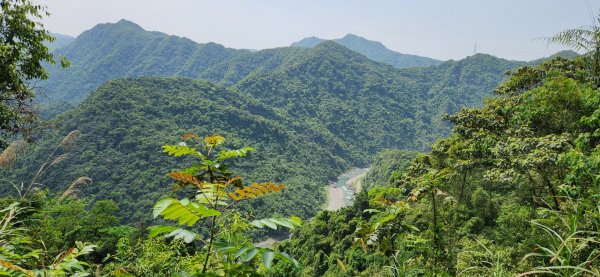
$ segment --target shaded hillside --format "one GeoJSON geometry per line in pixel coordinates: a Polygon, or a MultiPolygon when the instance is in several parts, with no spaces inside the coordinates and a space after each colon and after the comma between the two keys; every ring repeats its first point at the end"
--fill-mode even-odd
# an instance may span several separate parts
{"type": "MultiPolygon", "coordinates": [[[[442,62],[431,58],[414,55],[399,53],[388,49],[380,42],[368,40],[362,37],[351,34],[348,34],[342,38],[332,40],[333,41],[365,56],[375,61],[391,65],[396,68],[421,67],[436,65],[442,62]]],[[[298,47],[311,48],[326,40],[315,37],[308,37],[291,44],[292,47],[298,47]]]]}
{"type": "Polygon", "coordinates": [[[492,91],[504,77],[504,72],[523,64],[480,54],[457,62],[451,61],[431,68],[395,70],[391,67],[374,62],[361,55],[333,42],[324,42],[309,51],[300,53],[272,73],[250,76],[235,86],[238,90],[248,92],[256,98],[277,108],[287,110],[290,115],[307,122],[316,121],[323,123],[330,131],[347,140],[365,159],[382,148],[427,149],[428,144],[450,129],[441,122],[442,115],[455,111],[462,107],[480,105],[482,99],[492,91]]]}
{"type": "Polygon", "coordinates": [[[321,186],[355,161],[348,153],[345,143],[319,126],[304,126],[244,95],[204,82],[189,79],[144,78],[119,80],[106,83],[77,107],[59,116],[60,127],[43,138],[15,168],[13,172],[20,176],[20,180],[28,180],[66,133],[76,129],[81,131],[82,135],[68,154],[69,158],[54,166],[43,177],[43,183],[54,191],[63,192],[70,182],[81,176],[89,176],[95,181],[92,185],[79,188],[82,194],[94,200],[109,199],[116,200],[124,217],[131,223],[149,217],[147,210],[161,194],[168,192],[166,173],[183,167],[161,152],[161,145],[178,143],[185,132],[192,131],[202,135],[220,134],[229,139],[229,147],[236,148],[251,146],[258,150],[242,163],[236,164],[235,171],[242,172],[253,181],[273,181],[286,183],[289,188],[285,193],[263,198],[254,203],[257,215],[267,216],[276,211],[307,217],[315,213],[324,199],[321,186]]]}
{"type": "Polygon", "coordinates": [[[597,174],[600,170],[600,96],[595,76],[586,60],[557,58],[534,68],[526,68],[513,73],[510,79],[497,88],[498,96],[489,99],[481,108],[465,108],[448,118],[454,125],[452,135],[433,143],[431,153],[416,154],[403,151],[385,151],[378,155],[366,180],[369,188],[357,196],[354,206],[336,211],[322,211],[310,222],[295,232],[291,239],[280,244],[279,249],[298,257],[304,268],[298,269],[281,266],[274,270],[276,276],[524,276],[534,273],[561,276],[593,276],[600,267],[598,256],[598,226],[600,215],[600,188],[597,174]]]}

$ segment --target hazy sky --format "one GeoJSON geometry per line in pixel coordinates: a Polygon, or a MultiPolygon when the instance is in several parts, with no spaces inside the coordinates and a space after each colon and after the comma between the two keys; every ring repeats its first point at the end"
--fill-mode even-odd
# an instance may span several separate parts
{"type": "Polygon", "coordinates": [[[198,42],[217,42],[228,47],[258,49],[286,46],[305,37],[314,36],[329,39],[338,38],[350,33],[381,42],[394,51],[431,57],[439,59],[460,59],[473,54],[476,43],[478,53],[488,53],[499,57],[518,60],[529,60],[549,55],[561,49],[555,46],[546,47],[546,43],[535,38],[546,37],[565,29],[592,24],[592,16],[600,13],[600,0],[361,0],[121,0],[41,0],[36,2],[47,6],[52,15],[43,22],[51,31],[75,36],[99,23],[115,22],[123,18],[135,22],[147,30],[187,37],[198,42]]]}

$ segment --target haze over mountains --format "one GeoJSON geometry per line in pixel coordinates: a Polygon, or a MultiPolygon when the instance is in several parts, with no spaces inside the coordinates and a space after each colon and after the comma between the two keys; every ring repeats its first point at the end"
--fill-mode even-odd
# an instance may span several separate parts
{"type": "MultiPolygon", "coordinates": [[[[392,51],[381,43],[352,34],[337,39],[305,38],[289,46],[262,50],[233,49],[214,42],[198,43],[188,38],[147,30],[128,20],[99,24],[75,37],[53,34],[57,39],[44,46],[47,30],[31,21],[45,8],[26,0],[3,3],[1,8],[8,13],[0,37],[4,78],[5,106],[0,177],[0,275],[123,276],[521,276],[550,273],[559,276],[600,275],[600,65],[600,28],[589,26],[561,32],[547,41],[582,43],[584,55],[569,50],[531,61],[508,60],[479,52],[459,60],[444,61],[392,51]],[[51,57],[59,58],[62,68],[52,62],[51,57]]],[[[406,47],[418,42],[421,54],[450,57],[443,52],[458,52],[450,44],[471,44],[461,34],[490,23],[497,53],[517,52],[508,37],[529,36],[528,22],[518,29],[508,28],[503,14],[488,3],[480,5],[501,15],[500,26],[479,7],[469,13],[454,2],[450,5],[426,4],[427,10],[437,9],[445,25],[455,14],[478,17],[466,28],[426,29],[423,22],[369,28],[368,16],[384,15],[360,9],[361,18],[350,16],[346,5],[339,16],[356,21],[348,24],[329,9],[319,9],[330,21],[318,21],[294,8],[296,15],[315,21],[298,27],[328,33],[332,27],[374,32],[389,41],[403,41],[406,47]],[[424,44],[426,37],[440,39],[444,44],[424,44]],[[410,32],[407,37],[399,37],[399,27],[410,32]]],[[[217,14],[227,21],[180,25],[176,19],[194,20],[211,18],[185,16],[181,9],[167,10],[182,3],[164,6],[154,28],[188,34],[190,30],[205,37],[221,37],[265,46],[298,33],[289,27],[269,24],[257,28],[231,9],[248,4],[239,0],[217,14]],[[261,36],[273,27],[285,27],[286,36],[261,36]],[[232,31],[253,32],[233,37],[232,31]],[[222,33],[222,26],[237,28],[222,33]]],[[[258,13],[247,13],[256,19],[281,18],[283,10],[275,9],[258,18],[258,13]]],[[[405,2],[397,10],[383,9],[394,17],[402,10],[423,17],[405,2]]],[[[125,10],[143,22],[141,9],[112,9],[111,17],[125,10]]],[[[61,24],[78,18],[57,16],[61,24]]],[[[105,17],[104,9],[89,8],[85,8],[105,17]]],[[[543,10],[518,9],[542,15],[543,10]]],[[[315,11],[316,4],[300,6],[315,11]]],[[[106,1],[92,4],[110,7],[106,1]]],[[[523,7],[516,2],[505,7],[523,7]]]]}
{"type": "MultiPolygon", "coordinates": [[[[68,159],[45,177],[52,189],[59,190],[77,176],[90,176],[99,183],[81,190],[92,199],[114,199],[127,211],[140,201],[147,206],[165,190],[160,176],[177,166],[160,155],[160,146],[166,143],[176,143],[181,132],[193,130],[203,135],[218,133],[233,138],[232,147],[250,145],[260,150],[248,163],[238,165],[239,169],[258,181],[277,179],[289,185],[291,194],[263,198],[269,205],[254,204],[256,213],[265,215],[274,210],[292,214],[310,216],[317,212],[323,200],[322,185],[350,166],[368,164],[373,155],[385,148],[427,150],[431,142],[449,132],[450,125],[442,121],[442,115],[455,112],[462,107],[479,105],[505,77],[504,72],[525,64],[480,54],[458,61],[448,61],[429,67],[397,69],[390,65],[377,62],[332,41],[324,41],[311,48],[287,47],[255,51],[230,49],[215,43],[199,44],[188,39],[156,32],[148,32],[132,22],[124,20],[115,23],[98,25],[83,33],[70,43],[55,51],[68,57],[72,64],[68,69],[50,67],[50,79],[39,84],[49,101],[68,103],[55,109],[68,111],[58,117],[59,127],[45,137],[27,161],[41,160],[61,137],[73,129],[81,129],[84,137],[68,159]]],[[[35,162],[24,162],[20,174],[34,172],[35,162]]],[[[134,220],[142,220],[146,214],[140,212],[134,220]]]]}
{"type": "MultiPolygon", "coordinates": [[[[359,36],[351,34],[348,34],[342,38],[332,40],[333,41],[365,56],[375,61],[385,63],[391,65],[396,68],[421,67],[441,64],[442,61],[426,57],[399,53],[388,49],[380,42],[368,40],[359,36]]],[[[315,37],[308,37],[291,44],[292,47],[302,47],[311,48],[326,40],[315,37]]]]}
{"type": "MultiPolygon", "coordinates": [[[[247,162],[237,165],[237,169],[256,181],[275,180],[289,184],[290,194],[270,196],[252,204],[256,213],[266,215],[273,211],[306,216],[315,215],[324,200],[321,186],[349,167],[368,164],[372,156],[386,147],[427,151],[431,142],[449,132],[451,126],[441,119],[444,114],[457,112],[461,107],[478,106],[505,77],[505,72],[527,63],[501,59],[480,53],[459,61],[440,62],[437,66],[401,68],[378,62],[333,41],[323,41],[311,47],[286,47],[256,51],[231,49],[215,43],[200,44],[185,38],[147,31],[130,21],[122,20],[116,23],[100,24],[75,38],[61,37],[54,43],[65,45],[54,51],[69,58],[70,68],[49,67],[51,78],[38,84],[49,116],[57,115],[58,129],[48,133],[19,167],[17,175],[24,176],[36,171],[36,160],[43,160],[55,143],[71,130],[78,129],[85,135],[69,157],[45,177],[50,188],[59,191],[78,176],[89,176],[99,182],[81,190],[92,199],[112,199],[121,205],[123,211],[134,209],[135,203],[150,206],[159,195],[166,192],[160,176],[178,165],[159,154],[161,145],[176,143],[181,132],[193,130],[203,135],[221,134],[234,139],[230,147],[253,146],[260,150],[247,162]]],[[[126,215],[132,221],[146,220],[147,214],[126,215]]]]}

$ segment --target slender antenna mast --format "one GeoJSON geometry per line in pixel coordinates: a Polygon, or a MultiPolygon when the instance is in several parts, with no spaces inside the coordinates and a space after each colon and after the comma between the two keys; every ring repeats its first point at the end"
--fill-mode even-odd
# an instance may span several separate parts
{"type": "Polygon", "coordinates": [[[474,48],[474,53],[472,54],[477,54],[477,47],[476,42],[474,48]]]}

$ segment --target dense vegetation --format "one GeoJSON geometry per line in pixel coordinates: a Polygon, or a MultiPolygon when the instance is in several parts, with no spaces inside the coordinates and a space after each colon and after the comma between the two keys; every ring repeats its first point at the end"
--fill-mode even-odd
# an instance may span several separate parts
{"type": "MultiPolygon", "coordinates": [[[[496,276],[541,274],[600,276],[600,186],[600,100],[598,75],[600,64],[597,30],[589,54],[571,60],[556,58],[535,67],[516,68],[526,63],[509,61],[482,54],[425,68],[397,69],[370,59],[329,40],[309,49],[283,48],[255,52],[225,48],[215,44],[197,44],[189,40],[154,32],[147,32],[129,21],[97,26],[55,51],[71,56],[73,67],[44,82],[49,98],[71,102],[60,103],[67,111],[55,117],[56,128],[46,131],[36,144],[18,139],[0,154],[3,182],[0,215],[0,274],[12,276],[85,276],[91,274],[113,276],[256,276],[412,276],[433,275],[496,276]],[[357,195],[353,206],[337,211],[321,211],[324,184],[352,165],[366,165],[374,155],[371,172],[363,179],[365,189],[357,195]],[[295,228],[293,236],[273,249],[256,246],[252,240],[266,227],[282,233],[279,227],[295,228]],[[499,86],[506,70],[512,70],[509,79],[499,86]],[[497,94],[477,108],[493,89],[497,94]],[[300,217],[311,220],[299,229],[300,217]]],[[[569,43],[569,31],[556,38],[569,43]]],[[[47,109],[48,116],[56,116],[56,109],[47,109]]]]}
{"type": "MultiPolygon", "coordinates": [[[[336,137],[318,126],[303,126],[241,93],[237,93],[205,82],[178,78],[141,78],[113,81],[105,84],[76,108],[58,117],[60,128],[46,134],[46,138],[28,150],[32,155],[24,156],[15,163],[13,172],[22,180],[29,180],[44,159],[50,154],[56,143],[65,135],[75,129],[82,134],[67,154],[68,158],[55,165],[43,175],[43,184],[55,191],[64,191],[71,181],[81,176],[88,176],[94,180],[93,184],[80,188],[82,194],[93,199],[111,199],[119,203],[121,215],[126,216],[126,222],[134,223],[150,216],[143,207],[148,208],[168,189],[164,187],[167,169],[174,167],[174,162],[159,155],[161,145],[174,141],[188,130],[204,134],[219,134],[234,138],[228,144],[234,146],[251,145],[259,151],[251,155],[247,162],[235,163],[235,172],[244,172],[249,180],[268,180],[287,183],[290,193],[263,198],[254,203],[258,215],[270,214],[274,211],[293,213],[304,218],[316,213],[324,199],[321,186],[355,161],[348,153],[348,148],[336,137]]],[[[60,149],[55,155],[62,155],[64,150],[60,149]]]]}
{"type": "MultiPolygon", "coordinates": [[[[14,168],[7,176],[14,181],[30,178],[41,160],[45,159],[57,141],[76,128],[84,134],[76,147],[72,149],[68,159],[58,164],[44,176],[44,184],[54,191],[62,191],[75,178],[86,175],[94,180],[93,185],[82,188],[82,194],[95,199],[111,199],[118,203],[125,222],[132,223],[148,218],[147,213],[135,208],[136,203],[148,208],[163,192],[160,185],[165,179],[157,178],[174,164],[155,154],[162,146],[188,130],[203,134],[221,134],[233,138],[232,143],[251,145],[261,150],[259,156],[251,156],[252,166],[236,163],[236,169],[254,179],[264,178],[285,182],[293,193],[261,199],[254,204],[259,215],[267,215],[276,209],[306,218],[316,214],[324,200],[323,185],[350,166],[367,164],[371,156],[384,148],[427,149],[430,143],[449,131],[449,125],[441,121],[442,115],[465,106],[474,106],[504,78],[504,71],[522,64],[480,54],[461,61],[449,62],[433,68],[399,70],[373,61],[333,42],[325,42],[311,49],[285,48],[261,51],[248,55],[220,47],[231,59],[204,71],[237,82],[229,89],[188,79],[156,78],[130,79],[108,82],[76,107],[57,118],[58,126],[43,137],[14,168]]],[[[62,50],[72,61],[71,67],[57,74],[44,85],[59,84],[57,88],[74,101],[86,94],[72,95],[92,88],[94,83],[119,75],[182,75],[186,68],[202,68],[194,59],[222,56],[203,51],[217,45],[199,45],[185,39],[144,31],[132,22],[122,21],[116,24],[100,25],[86,32],[62,50]],[[167,48],[163,53],[171,55],[172,66],[165,66],[157,53],[162,44],[167,48]],[[176,61],[185,61],[184,49],[193,49],[199,56],[187,57],[187,67],[178,67],[176,61]],[[134,58],[131,51],[141,51],[134,58]]]]}
{"type": "MultiPolygon", "coordinates": [[[[44,82],[40,82],[38,92],[42,96],[40,100],[57,105],[62,101],[75,104],[80,102],[101,84],[114,78],[148,76],[173,76],[198,78],[228,86],[234,85],[245,78],[268,73],[284,68],[289,64],[314,55],[315,50],[292,47],[269,49],[254,52],[227,48],[215,43],[199,44],[188,39],[155,32],[148,32],[132,22],[122,20],[113,24],[100,24],[82,34],[64,47],[56,49],[55,52],[69,58],[72,64],[68,69],[64,70],[54,67],[49,67],[50,79],[44,82]]],[[[408,78],[418,74],[419,70],[409,69],[399,70],[389,67],[385,70],[393,74],[404,71],[408,78]]],[[[501,71],[511,69],[521,64],[494,58],[498,63],[503,65],[501,71]],[[506,67],[507,62],[512,65],[506,67]]],[[[499,74],[491,87],[495,87],[503,76],[499,74]]],[[[375,67],[386,68],[383,64],[372,63],[375,67]]],[[[447,63],[451,66],[457,62],[451,61],[447,63]]],[[[487,93],[490,91],[482,89],[480,93],[487,93]]],[[[460,67],[455,74],[460,74],[460,67]]],[[[428,82],[440,81],[435,79],[428,82]]]]}
{"type": "MultiPolygon", "coordinates": [[[[443,62],[441,61],[430,58],[414,55],[398,53],[388,49],[382,43],[368,40],[359,36],[348,34],[342,38],[332,40],[337,43],[365,56],[375,61],[387,64],[397,68],[421,67],[437,65],[443,62]]],[[[292,47],[298,47],[311,48],[325,41],[325,40],[315,37],[310,37],[291,44],[292,47]]]]}
{"type": "MultiPolygon", "coordinates": [[[[48,13],[44,7],[25,0],[0,0],[0,148],[4,149],[10,141],[17,137],[23,137],[29,141],[32,130],[37,124],[37,115],[32,100],[35,95],[30,83],[35,80],[48,78],[47,70],[43,66],[44,61],[54,65],[54,56],[46,46],[46,42],[51,42],[55,40],[38,20],[48,13]]],[[[66,66],[65,60],[61,58],[61,66],[66,66]]]]}
{"type": "MultiPolygon", "coordinates": [[[[89,270],[95,270],[95,275],[126,276],[258,276],[273,266],[274,262],[297,268],[298,262],[288,254],[264,247],[254,246],[245,233],[252,229],[270,228],[276,230],[280,227],[293,229],[303,223],[298,217],[281,217],[259,218],[251,221],[250,216],[234,208],[236,204],[275,193],[282,193],[287,186],[270,182],[249,184],[240,176],[234,176],[229,170],[228,161],[243,157],[255,149],[248,147],[233,149],[224,148],[225,137],[216,135],[202,138],[193,133],[185,133],[180,144],[163,146],[163,152],[175,157],[187,156],[195,160],[189,167],[173,170],[167,174],[173,182],[171,195],[163,197],[155,203],[152,212],[154,216],[177,222],[173,225],[159,225],[148,228],[149,238],[129,226],[117,226],[118,218],[113,214],[119,209],[114,202],[107,200],[97,201],[92,208],[86,209],[86,203],[76,198],[77,182],[73,183],[59,198],[41,191],[30,190],[31,186],[19,191],[19,198],[3,198],[2,202],[7,205],[0,212],[0,274],[8,276],[90,276],[89,270]],[[93,264],[82,261],[84,254],[93,264]],[[91,241],[98,244],[82,243],[80,239],[91,241]]],[[[64,148],[71,147],[76,137],[70,134],[57,146],[64,148]]]]}
{"type": "Polygon", "coordinates": [[[474,276],[509,276],[521,272],[525,275],[545,273],[563,276],[598,276],[600,265],[598,258],[600,227],[599,184],[598,173],[600,169],[600,94],[587,58],[568,60],[558,58],[535,68],[526,67],[512,74],[511,78],[496,89],[497,97],[487,100],[483,107],[464,109],[448,118],[454,125],[452,135],[433,144],[431,153],[417,155],[408,167],[405,160],[397,160],[398,170],[382,156],[405,158],[406,152],[384,151],[375,161],[370,180],[382,180],[382,176],[394,176],[372,186],[368,193],[360,194],[354,207],[335,212],[323,212],[279,247],[294,255],[306,266],[299,274],[318,276],[370,276],[384,272],[397,276],[432,274],[474,276]]]}

